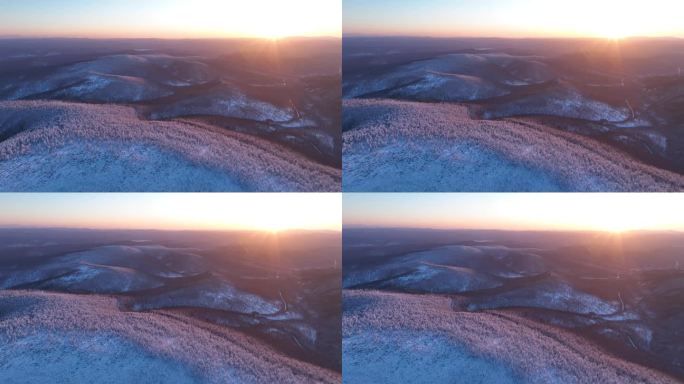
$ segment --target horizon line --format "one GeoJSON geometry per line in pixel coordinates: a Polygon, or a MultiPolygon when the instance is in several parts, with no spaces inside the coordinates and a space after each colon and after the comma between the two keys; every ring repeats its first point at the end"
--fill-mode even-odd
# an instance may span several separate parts
{"type": "Polygon", "coordinates": [[[614,38],[599,36],[549,36],[481,36],[459,35],[446,36],[430,35],[403,35],[381,34],[343,33],[343,38],[414,38],[437,39],[504,39],[508,40],[521,39],[530,40],[534,39],[541,40],[550,40],[554,39],[567,40],[579,39],[577,40],[612,40],[617,41],[621,40],[640,39],[684,40],[684,36],[672,36],[668,35],[660,36],[627,36],[618,38],[614,38]]]}
{"type": "Polygon", "coordinates": [[[294,232],[342,232],[342,228],[338,229],[321,229],[291,228],[274,231],[266,229],[245,228],[245,229],[234,228],[220,229],[212,229],[208,228],[204,229],[180,228],[170,228],[166,229],[154,228],[103,228],[87,227],[53,226],[34,226],[28,225],[24,226],[16,225],[0,225],[0,230],[23,229],[46,230],[53,230],[57,229],[66,230],[103,231],[144,231],[167,232],[267,232],[271,233],[294,232]]]}
{"type": "Polygon", "coordinates": [[[250,36],[231,36],[179,37],[126,37],[104,36],[100,37],[74,36],[63,36],[57,35],[53,36],[47,35],[0,35],[0,39],[4,40],[43,39],[63,39],[86,40],[270,40],[307,39],[342,39],[342,36],[334,35],[298,35],[279,37],[274,38],[270,37],[250,36]]]}
{"type": "MultiPolygon", "coordinates": [[[[461,228],[457,227],[447,228],[423,227],[398,227],[374,226],[358,224],[353,224],[351,225],[343,225],[343,231],[347,229],[365,229],[404,230],[421,230],[444,231],[487,231],[510,232],[588,232],[611,233],[616,231],[596,229],[513,229],[491,228],[461,228]]],[[[684,233],[684,230],[670,229],[629,229],[617,232],[621,233],[634,232],[665,232],[684,233]]]]}

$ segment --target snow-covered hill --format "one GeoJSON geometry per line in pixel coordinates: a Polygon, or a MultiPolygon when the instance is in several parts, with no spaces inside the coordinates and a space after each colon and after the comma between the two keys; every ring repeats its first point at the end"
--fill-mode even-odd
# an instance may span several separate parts
{"type": "Polygon", "coordinates": [[[142,121],[131,107],[81,104],[52,101],[0,101],[0,133],[7,138],[0,143],[0,190],[9,191],[300,191],[339,190],[340,171],[317,163],[294,151],[277,144],[235,132],[217,130],[207,126],[177,122],[142,121]]]}

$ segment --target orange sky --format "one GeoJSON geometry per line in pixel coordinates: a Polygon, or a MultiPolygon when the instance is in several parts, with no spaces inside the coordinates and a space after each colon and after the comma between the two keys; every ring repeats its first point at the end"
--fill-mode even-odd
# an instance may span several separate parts
{"type": "Polygon", "coordinates": [[[344,34],[455,37],[461,36],[474,37],[587,37],[618,38],[634,36],[660,37],[665,36],[684,37],[684,23],[681,18],[684,13],[684,0],[584,0],[562,1],[536,0],[480,0],[476,1],[452,0],[344,0],[344,34]]]}
{"type": "Polygon", "coordinates": [[[484,229],[523,230],[597,230],[614,232],[643,229],[650,230],[684,230],[684,194],[632,193],[627,194],[613,193],[453,193],[426,193],[422,194],[404,193],[344,194],[343,201],[345,226],[484,229]]]}

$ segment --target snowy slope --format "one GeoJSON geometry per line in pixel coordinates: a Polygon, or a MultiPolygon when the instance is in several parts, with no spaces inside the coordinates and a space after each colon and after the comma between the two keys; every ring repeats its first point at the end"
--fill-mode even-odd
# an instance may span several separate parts
{"type": "Polygon", "coordinates": [[[3,315],[0,319],[0,381],[19,383],[37,382],[46,379],[73,383],[74,378],[87,382],[116,383],[129,380],[139,383],[256,383],[269,382],[292,383],[334,383],[340,380],[339,374],[285,356],[258,340],[230,329],[213,325],[169,312],[134,313],[119,311],[114,298],[19,291],[2,291],[0,295],[0,308],[3,315]]]}
{"type": "Polygon", "coordinates": [[[14,102],[0,102],[0,132],[11,136],[0,144],[0,190],[21,191],[300,191],[339,190],[340,171],[314,162],[290,149],[240,133],[223,131],[177,122],[153,122],[140,120],[131,107],[77,104],[49,101],[18,101],[14,102]]]}
{"type": "Polygon", "coordinates": [[[674,191],[684,188],[684,177],[640,162],[613,147],[579,135],[561,131],[538,124],[503,121],[473,120],[465,107],[451,104],[433,104],[384,100],[355,100],[344,100],[343,166],[345,191],[569,191],[674,191]]]}
{"type": "Polygon", "coordinates": [[[483,383],[497,382],[508,383],[584,383],[592,382],[615,383],[631,382],[648,383],[677,383],[675,379],[648,368],[613,357],[594,344],[566,331],[532,322],[512,314],[493,312],[472,313],[454,311],[449,298],[432,295],[415,295],[369,291],[344,291],[343,343],[345,382],[364,377],[364,372],[372,371],[374,383],[394,383],[409,378],[418,383],[448,382],[448,378],[464,378],[464,382],[483,383]]]}

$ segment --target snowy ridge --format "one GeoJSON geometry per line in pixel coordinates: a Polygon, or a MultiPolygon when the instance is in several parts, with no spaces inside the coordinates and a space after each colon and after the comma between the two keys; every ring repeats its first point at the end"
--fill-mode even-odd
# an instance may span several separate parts
{"type": "Polygon", "coordinates": [[[340,171],[314,162],[291,150],[247,135],[229,131],[218,132],[179,122],[152,122],[139,119],[132,108],[120,106],[87,105],[49,101],[17,101],[13,102],[0,102],[0,133],[9,131],[19,126],[22,130],[0,144],[0,190],[101,191],[236,191],[240,190],[261,191],[296,191],[339,190],[340,171]]]}
{"type": "Polygon", "coordinates": [[[17,291],[0,291],[0,307],[5,315],[0,319],[0,355],[9,368],[0,370],[0,377],[10,381],[38,378],[47,370],[52,371],[56,378],[69,379],[76,369],[82,375],[94,375],[98,382],[120,382],[121,374],[110,366],[102,366],[102,359],[123,363],[122,357],[129,356],[139,363],[132,365],[124,374],[137,375],[136,382],[147,383],[159,382],[165,373],[156,371],[165,366],[175,367],[167,377],[175,383],[247,383],[270,382],[295,383],[334,383],[340,380],[339,374],[284,356],[258,340],[235,331],[164,311],[145,313],[123,312],[118,309],[114,298],[17,291]],[[64,353],[52,353],[39,347],[47,341],[64,349],[64,353]],[[42,369],[28,369],[24,359],[34,360],[42,358],[47,360],[42,362],[42,369]],[[98,350],[96,346],[102,342],[102,335],[109,335],[106,342],[111,344],[112,349],[98,350]],[[158,373],[150,376],[149,371],[158,373]]]}
{"type": "Polygon", "coordinates": [[[472,120],[465,106],[449,104],[429,104],[388,100],[371,100],[356,99],[343,101],[344,110],[343,159],[345,191],[625,191],[676,191],[684,188],[684,177],[640,162],[613,147],[579,135],[547,127],[540,124],[505,121],[472,120]]]}
{"type": "Polygon", "coordinates": [[[445,373],[487,382],[536,383],[602,382],[607,383],[637,382],[646,383],[676,383],[677,380],[655,371],[614,357],[595,345],[569,332],[536,323],[512,314],[495,312],[472,313],[454,311],[448,298],[432,295],[414,295],[373,291],[344,291],[343,337],[344,367],[345,377],[361,377],[368,368],[383,373],[383,378],[378,378],[376,383],[393,383],[409,364],[413,372],[404,372],[418,383],[438,382],[445,373]],[[450,371],[449,367],[455,368],[457,372],[450,371]]]}

